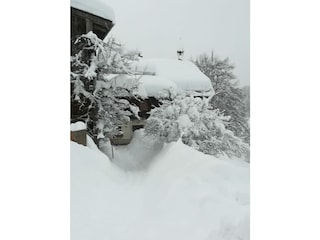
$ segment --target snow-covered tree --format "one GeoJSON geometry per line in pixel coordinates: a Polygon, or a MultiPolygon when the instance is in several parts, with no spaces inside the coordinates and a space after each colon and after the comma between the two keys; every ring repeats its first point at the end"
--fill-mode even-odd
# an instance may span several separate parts
{"type": "Polygon", "coordinates": [[[138,83],[134,80],[118,83],[117,77],[122,74],[130,74],[129,65],[132,56],[126,57],[123,53],[122,46],[112,38],[108,41],[104,42],[93,33],[90,32],[77,38],[72,45],[71,68],[71,122],[84,121],[87,125],[88,133],[96,140],[109,138],[120,133],[118,126],[123,123],[130,120],[130,116],[137,114],[137,108],[129,103],[126,99],[130,97],[134,97],[137,91],[138,83]]]}
{"type": "Polygon", "coordinates": [[[246,117],[249,118],[250,118],[250,86],[245,86],[242,88],[243,96],[243,100],[245,107],[246,117]]]}
{"type": "Polygon", "coordinates": [[[239,83],[234,74],[233,75],[234,66],[230,63],[228,58],[222,60],[216,56],[212,53],[210,56],[206,54],[202,54],[196,58],[195,63],[204,74],[210,78],[213,87],[216,93],[211,100],[210,104],[213,109],[218,109],[226,115],[231,117],[230,120],[226,126],[226,128],[230,130],[237,136],[249,143],[250,140],[249,117],[248,109],[246,103],[246,96],[244,91],[240,88],[239,83]]]}
{"type": "Polygon", "coordinates": [[[249,150],[249,146],[238,137],[234,135],[232,131],[225,128],[231,118],[223,115],[218,109],[213,110],[209,105],[210,97],[209,99],[190,96],[186,96],[182,94],[177,96],[171,100],[163,100],[161,107],[151,110],[150,117],[146,123],[145,129],[146,135],[153,135],[159,137],[162,141],[167,142],[177,141],[180,137],[183,143],[207,154],[218,156],[225,154],[230,157],[235,156],[239,157],[248,155],[249,150]]]}

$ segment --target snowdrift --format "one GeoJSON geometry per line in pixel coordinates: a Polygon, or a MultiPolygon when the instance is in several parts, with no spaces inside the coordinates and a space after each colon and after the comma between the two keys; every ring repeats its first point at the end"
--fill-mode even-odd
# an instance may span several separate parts
{"type": "Polygon", "coordinates": [[[223,161],[196,151],[180,142],[172,143],[164,146],[162,150],[156,154],[148,168],[142,171],[125,172],[111,162],[111,160],[94,147],[90,148],[71,142],[71,240],[131,240],[135,239],[144,240],[208,240],[212,239],[217,240],[249,240],[249,165],[244,162],[223,161]]]}

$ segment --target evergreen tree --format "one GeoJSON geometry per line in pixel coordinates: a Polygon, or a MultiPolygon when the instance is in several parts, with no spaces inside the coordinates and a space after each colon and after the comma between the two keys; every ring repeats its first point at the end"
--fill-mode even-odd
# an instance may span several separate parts
{"type": "Polygon", "coordinates": [[[138,84],[134,79],[118,84],[116,80],[119,75],[124,74],[130,74],[129,65],[130,59],[122,54],[122,47],[112,38],[108,42],[104,42],[93,33],[90,32],[77,38],[72,45],[72,51],[74,54],[71,59],[71,122],[82,121],[86,123],[88,133],[93,137],[96,142],[99,139],[104,140],[120,133],[118,126],[123,123],[130,120],[130,116],[137,114],[137,108],[129,103],[125,98],[135,97],[138,84]]]}
{"type": "Polygon", "coordinates": [[[242,88],[243,96],[243,100],[245,107],[246,116],[249,120],[250,116],[250,86],[245,86],[242,88]]]}
{"type": "Polygon", "coordinates": [[[243,90],[239,86],[239,82],[233,73],[234,67],[230,62],[228,58],[222,60],[217,57],[212,53],[210,57],[206,54],[199,55],[194,62],[204,74],[210,78],[213,87],[216,93],[211,100],[210,104],[213,109],[218,109],[226,115],[232,117],[226,126],[226,128],[232,131],[236,136],[241,138],[248,143],[250,142],[250,137],[249,120],[248,109],[245,100],[245,95],[243,90]]]}

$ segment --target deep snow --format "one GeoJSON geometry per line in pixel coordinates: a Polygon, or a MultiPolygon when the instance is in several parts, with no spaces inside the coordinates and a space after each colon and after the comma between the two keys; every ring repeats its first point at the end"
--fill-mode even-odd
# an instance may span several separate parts
{"type": "Polygon", "coordinates": [[[151,240],[175,240],[179,239],[188,240],[249,240],[249,208],[250,203],[249,192],[249,164],[244,162],[219,160],[211,156],[205,155],[179,142],[164,145],[161,150],[157,142],[144,137],[142,131],[136,131],[132,144],[126,147],[115,147],[113,162],[96,148],[92,141],[88,141],[89,146],[87,147],[71,142],[71,240],[124,240],[128,239],[151,240]],[[135,169],[131,166],[143,166],[140,171],[126,171],[120,168],[135,169]],[[123,165],[125,160],[135,162],[128,165],[123,165]],[[149,150],[143,153],[144,148],[149,150]]]}

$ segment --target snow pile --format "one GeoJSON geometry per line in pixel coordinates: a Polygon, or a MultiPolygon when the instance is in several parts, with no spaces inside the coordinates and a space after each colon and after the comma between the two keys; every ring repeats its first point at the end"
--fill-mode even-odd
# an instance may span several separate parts
{"type": "MultiPolygon", "coordinates": [[[[106,156],[99,151],[71,142],[71,240],[119,240],[129,240],[133,239],[146,240],[175,240],[179,239],[190,240],[230,240],[249,240],[249,165],[244,162],[235,164],[231,162],[223,161],[196,151],[180,142],[168,144],[161,150],[153,148],[156,154],[149,167],[141,171],[125,172],[112,163],[106,156]]],[[[144,150],[139,142],[144,134],[138,134],[135,141],[127,153],[122,149],[117,149],[118,153],[122,152],[122,157],[127,157],[130,161],[134,161],[132,154],[134,150],[138,159],[152,153],[152,147],[146,155],[143,155],[144,150]]]]}
{"type": "Polygon", "coordinates": [[[106,4],[107,0],[71,0],[71,7],[90,13],[96,15],[100,17],[111,21],[114,23],[115,23],[115,15],[114,11],[110,6],[106,4]]]}
{"type": "Polygon", "coordinates": [[[86,124],[83,122],[79,121],[75,123],[72,123],[70,126],[70,130],[72,131],[76,131],[85,130],[86,128],[86,124]]]}

